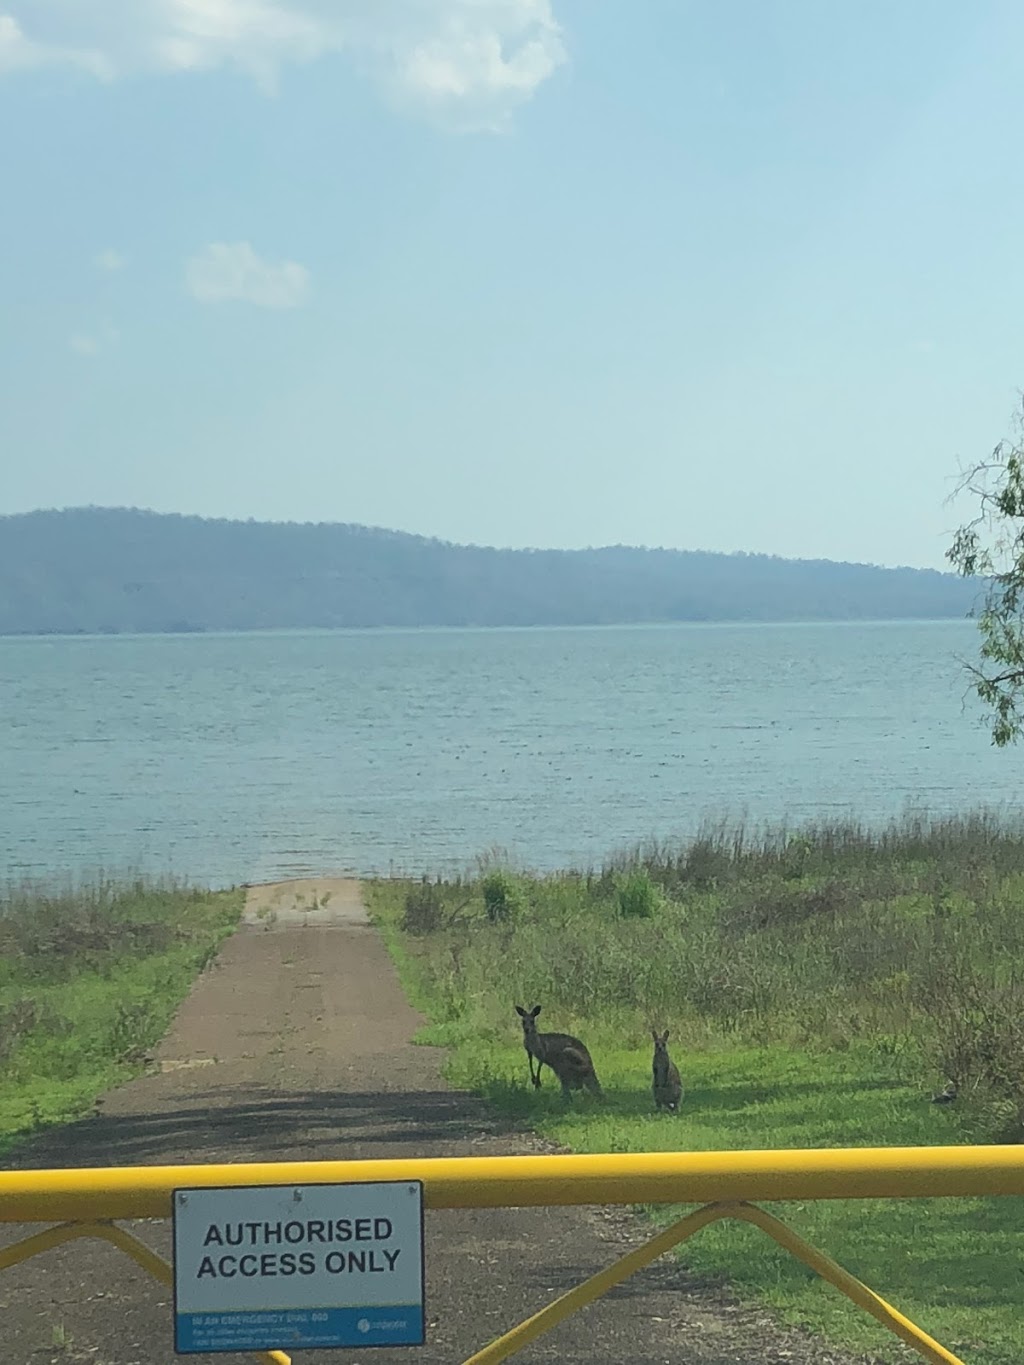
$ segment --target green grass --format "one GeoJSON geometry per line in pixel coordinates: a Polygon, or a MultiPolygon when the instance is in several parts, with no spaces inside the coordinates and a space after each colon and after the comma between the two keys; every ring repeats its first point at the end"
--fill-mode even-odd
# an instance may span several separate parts
{"type": "MultiPolygon", "coordinates": [[[[501,917],[476,876],[445,884],[377,883],[369,898],[412,1001],[432,1019],[421,1040],[451,1048],[447,1075],[548,1137],[580,1152],[915,1145],[1020,1140],[1024,1085],[1019,963],[1024,962],[1024,832],[980,816],[930,825],[911,820],[876,837],[855,829],[814,830],[753,840],[716,831],[685,851],[643,850],[610,863],[600,875],[527,876],[506,870],[501,917]],[[549,1071],[542,1092],[531,1089],[514,1003],[544,1005],[539,1026],[576,1032],[588,1041],[606,1096],[604,1104],[582,1095],[567,1109],[549,1071]],[[682,1072],[687,1093],[679,1116],[656,1114],[650,1089],[651,1027],[671,1027],[670,1050],[682,1072]],[[962,1095],[954,1107],[931,1105],[930,1094],[948,1075],[956,1078],[962,1095]]],[[[768,1206],[972,1365],[1008,1365],[1024,1360],[1024,1267],[1020,1255],[1024,1199],[982,1199],[825,1202],[768,1206]]],[[[679,1254],[696,1272],[727,1281],[739,1295],[848,1347],[891,1361],[918,1358],[754,1228],[722,1224],[705,1230],[679,1254]]],[[[663,1224],[681,1209],[645,1210],[663,1224]]]]}
{"type": "MultiPolygon", "coordinates": [[[[854,1050],[841,1058],[808,1056],[781,1048],[674,1049],[688,1090],[679,1116],[655,1114],[647,1082],[649,1050],[625,1051],[595,1040],[593,1050],[608,1101],[603,1106],[582,1097],[568,1114],[551,1081],[539,1097],[528,1085],[523,1049],[509,1046],[496,1056],[492,1049],[468,1043],[457,1050],[449,1073],[452,1082],[480,1092],[536,1130],[579,1152],[685,1151],[805,1147],[945,1144],[952,1138],[948,1116],[917,1089],[892,1076],[880,1075],[871,1050],[854,1050]]],[[[775,1204],[770,1209],[967,1360],[1003,1365],[1024,1359],[1024,1324],[1018,1323],[1022,1292],[1020,1245],[1024,1200],[972,1200],[775,1204]]],[[[728,1225],[704,1230],[681,1256],[697,1271],[727,1280],[742,1297],[768,1303],[782,1320],[808,1325],[844,1345],[901,1360],[888,1335],[757,1230],[728,1225]]],[[[685,1209],[646,1210],[662,1226],[685,1209]]]]}
{"type": "Polygon", "coordinates": [[[210,892],[138,882],[124,885],[103,883],[57,893],[31,888],[14,889],[0,898],[0,1153],[38,1129],[82,1116],[104,1090],[142,1071],[144,1053],[161,1038],[194,979],[240,919],[243,891],[210,892]]]}

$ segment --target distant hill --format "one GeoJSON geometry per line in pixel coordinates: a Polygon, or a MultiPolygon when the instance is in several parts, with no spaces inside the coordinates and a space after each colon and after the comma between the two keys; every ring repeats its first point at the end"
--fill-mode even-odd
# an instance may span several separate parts
{"type": "Polygon", "coordinates": [[[935,571],[777,558],[772,556],[615,547],[581,550],[504,550],[467,546],[355,525],[239,522],[125,509],[79,508],[0,517],[0,634],[161,632],[314,627],[543,625],[660,622],[944,618],[965,617],[977,597],[979,584],[935,571]]]}

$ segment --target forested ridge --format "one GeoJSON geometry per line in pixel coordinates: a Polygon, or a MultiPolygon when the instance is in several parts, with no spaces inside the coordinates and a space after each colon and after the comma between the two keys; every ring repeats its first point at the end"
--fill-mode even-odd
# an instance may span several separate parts
{"type": "Polygon", "coordinates": [[[132,509],[76,508],[0,516],[0,634],[156,632],[318,627],[551,625],[646,622],[941,618],[964,617],[978,598],[979,583],[936,571],[820,561],[789,560],[767,555],[613,547],[579,550],[513,550],[453,544],[410,534],[339,523],[273,523],[221,520],[132,509]]]}

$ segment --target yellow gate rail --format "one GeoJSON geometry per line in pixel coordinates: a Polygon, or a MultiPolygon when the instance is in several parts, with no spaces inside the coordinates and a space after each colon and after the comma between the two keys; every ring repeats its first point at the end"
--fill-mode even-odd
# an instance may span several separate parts
{"type": "MultiPolygon", "coordinates": [[[[913,1347],[924,1359],[942,1365],[963,1363],[866,1286],[763,1209],[752,1207],[752,1201],[1024,1195],[1024,1146],[1010,1146],[816,1149],[805,1150],[487,1157],[129,1167],[0,1172],[0,1222],[62,1224],[0,1250],[0,1270],[77,1237],[100,1237],[118,1246],[166,1284],[171,1267],[128,1233],[111,1225],[115,1219],[169,1218],[173,1189],[183,1188],[419,1180],[423,1183],[425,1205],[431,1209],[664,1203],[705,1204],[474,1355],[466,1365],[495,1365],[708,1224],[728,1217],[753,1223],[913,1347]]],[[[260,1358],[288,1365],[284,1352],[273,1352],[260,1358]]]]}
{"type": "Polygon", "coordinates": [[[123,1167],[0,1172],[0,1222],[19,1222],[170,1217],[172,1189],[291,1183],[340,1183],[422,1180],[425,1206],[433,1209],[573,1205],[1005,1195],[1024,1195],[1024,1147],[1016,1145],[900,1148],[806,1149],[681,1153],[481,1157],[123,1167]]]}

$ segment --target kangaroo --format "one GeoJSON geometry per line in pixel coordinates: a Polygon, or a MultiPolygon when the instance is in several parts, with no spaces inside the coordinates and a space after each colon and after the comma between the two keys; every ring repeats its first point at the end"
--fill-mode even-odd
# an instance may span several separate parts
{"type": "Polygon", "coordinates": [[[653,1029],[654,1051],[652,1067],[653,1079],[653,1092],[656,1106],[659,1110],[664,1108],[677,1113],[683,1093],[683,1088],[679,1071],[668,1055],[667,1046],[670,1031],[666,1029],[661,1036],[653,1029]]]}
{"type": "Polygon", "coordinates": [[[536,1089],[541,1087],[540,1073],[544,1064],[548,1065],[561,1083],[563,1096],[568,1101],[571,1090],[585,1088],[599,1096],[602,1092],[588,1049],[580,1040],[570,1035],[559,1033],[537,1033],[536,1018],[542,1007],[536,1004],[530,1012],[516,1004],[522,1024],[532,1083],[536,1089]],[[535,1072],[534,1059],[537,1064],[535,1072]]]}

